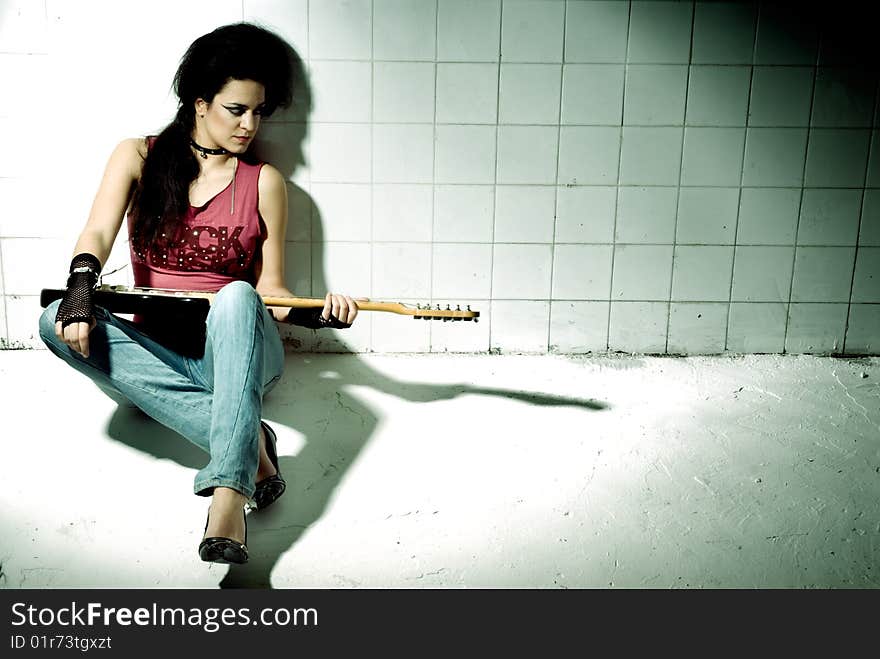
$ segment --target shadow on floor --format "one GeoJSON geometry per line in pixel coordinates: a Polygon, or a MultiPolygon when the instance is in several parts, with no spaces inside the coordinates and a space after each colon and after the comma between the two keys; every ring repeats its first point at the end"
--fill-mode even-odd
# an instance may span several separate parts
{"type": "MultiPolygon", "coordinates": [[[[379,420],[376,413],[356,396],[345,389],[345,385],[367,386],[415,403],[445,400],[465,394],[504,397],[539,406],[570,406],[595,411],[609,409],[606,403],[534,392],[471,385],[467,383],[442,385],[396,380],[376,370],[355,354],[342,355],[324,355],[307,360],[301,355],[288,355],[284,377],[264,401],[263,419],[297,430],[306,438],[304,448],[295,456],[280,456],[279,469],[289,485],[286,494],[269,509],[248,515],[249,563],[231,567],[219,585],[224,588],[271,588],[271,572],[282,555],[291,549],[310,526],[319,520],[347,470],[371,438],[379,420]]],[[[135,407],[120,405],[110,419],[107,433],[111,438],[157,458],[171,460],[187,468],[200,469],[206,462],[206,454],[178,434],[156,422],[135,407]]]]}

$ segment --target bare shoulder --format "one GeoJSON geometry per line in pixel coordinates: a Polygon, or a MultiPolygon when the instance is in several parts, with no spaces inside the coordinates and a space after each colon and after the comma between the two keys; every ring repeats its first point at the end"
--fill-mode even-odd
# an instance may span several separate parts
{"type": "Polygon", "coordinates": [[[147,154],[147,141],[145,137],[137,137],[133,138],[126,138],[120,141],[116,147],[115,151],[125,154],[129,158],[133,159],[136,157],[142,160],[146,158],[147,154]]]}
{"type": "Polygon", "coordinates": [[[134,179],[139,178],[147,155],[147,145],[146,138],[140,137],[138,138],[126,138],[119,142],[115,148],[110,158],[110,164],[113,168],[127,173],[134,179]]]}
{"type": "Polygon", "coordinates": [[[269,227],[286,226],[288,213],[287,206],[287,191],[284,176],[273,166],[266,162],[261,168],[258,181],[258,212],[269,227]]]}
{"type": "Polygon", "coordinates": [[[265,163],[261,168],[259,175],[258,185],[261,193],[277,193],[286,190],[284,177],[278,169],[269,163],[265,163]]]}

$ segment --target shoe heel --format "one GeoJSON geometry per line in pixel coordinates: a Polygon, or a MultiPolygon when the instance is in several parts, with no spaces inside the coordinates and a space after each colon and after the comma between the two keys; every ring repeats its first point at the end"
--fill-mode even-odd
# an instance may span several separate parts
{"type": "Polygon", "coordinates": [[[281,475],[277,453],[277,437],[271,427],[261,421],[260,423],[266,438],[265,442],[267,455],[276,471],[275,475],[266,478],[257,483],[253,497],[256,510],[264,509],[276,501],[286,491],[286,482],[281,475]]]}
{"type": "Polygon", "coordinates": [[[266,449],[269,459],[276,471],[276,475],[280,477],[281,475],[277,453],[277,437],[273,429],[262,421],[260,422],[266,436],[266,449]]]}

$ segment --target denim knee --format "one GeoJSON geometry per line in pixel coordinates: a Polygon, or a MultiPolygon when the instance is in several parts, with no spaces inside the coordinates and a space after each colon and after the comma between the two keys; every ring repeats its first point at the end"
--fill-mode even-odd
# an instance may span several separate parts
{"type": "Polygon", "coordinates": [[[52,344],[59,345],[59,340],[55,333],[55,320],[58,308],[61,304],[61,300],[56,300],[48,305],[44,310],[39,319],[39,334],[45,344],[52,344]]]}
{"type": "Polygon", "coordinates": [[[248,282],[242,280],[238,280],[229,283],[222,287],[217,293],[214,300],[214,304],[231,304],[236,305],[260,300],[260,296],[256,292],[255,288],[248,282]]]}
{"type": "Polygon", "coordinates": [[[211,311],[215,314],[222,314],[228,312],[236,313],[250,305],[257,307],[262,304],[262,299],[251,284],[245,281],[237,280],[226,285],[218,291],[211,306],[211,311]]]}

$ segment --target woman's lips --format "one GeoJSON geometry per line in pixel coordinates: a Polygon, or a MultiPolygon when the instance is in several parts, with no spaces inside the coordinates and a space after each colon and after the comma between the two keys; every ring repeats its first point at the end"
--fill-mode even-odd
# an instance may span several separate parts
{"type": "Polygon", "coordinates": [[[233,139],[237,140],[241,142],[246,142],[250,141],[251,137],[241,136],[233,136],[233,139]]]}

